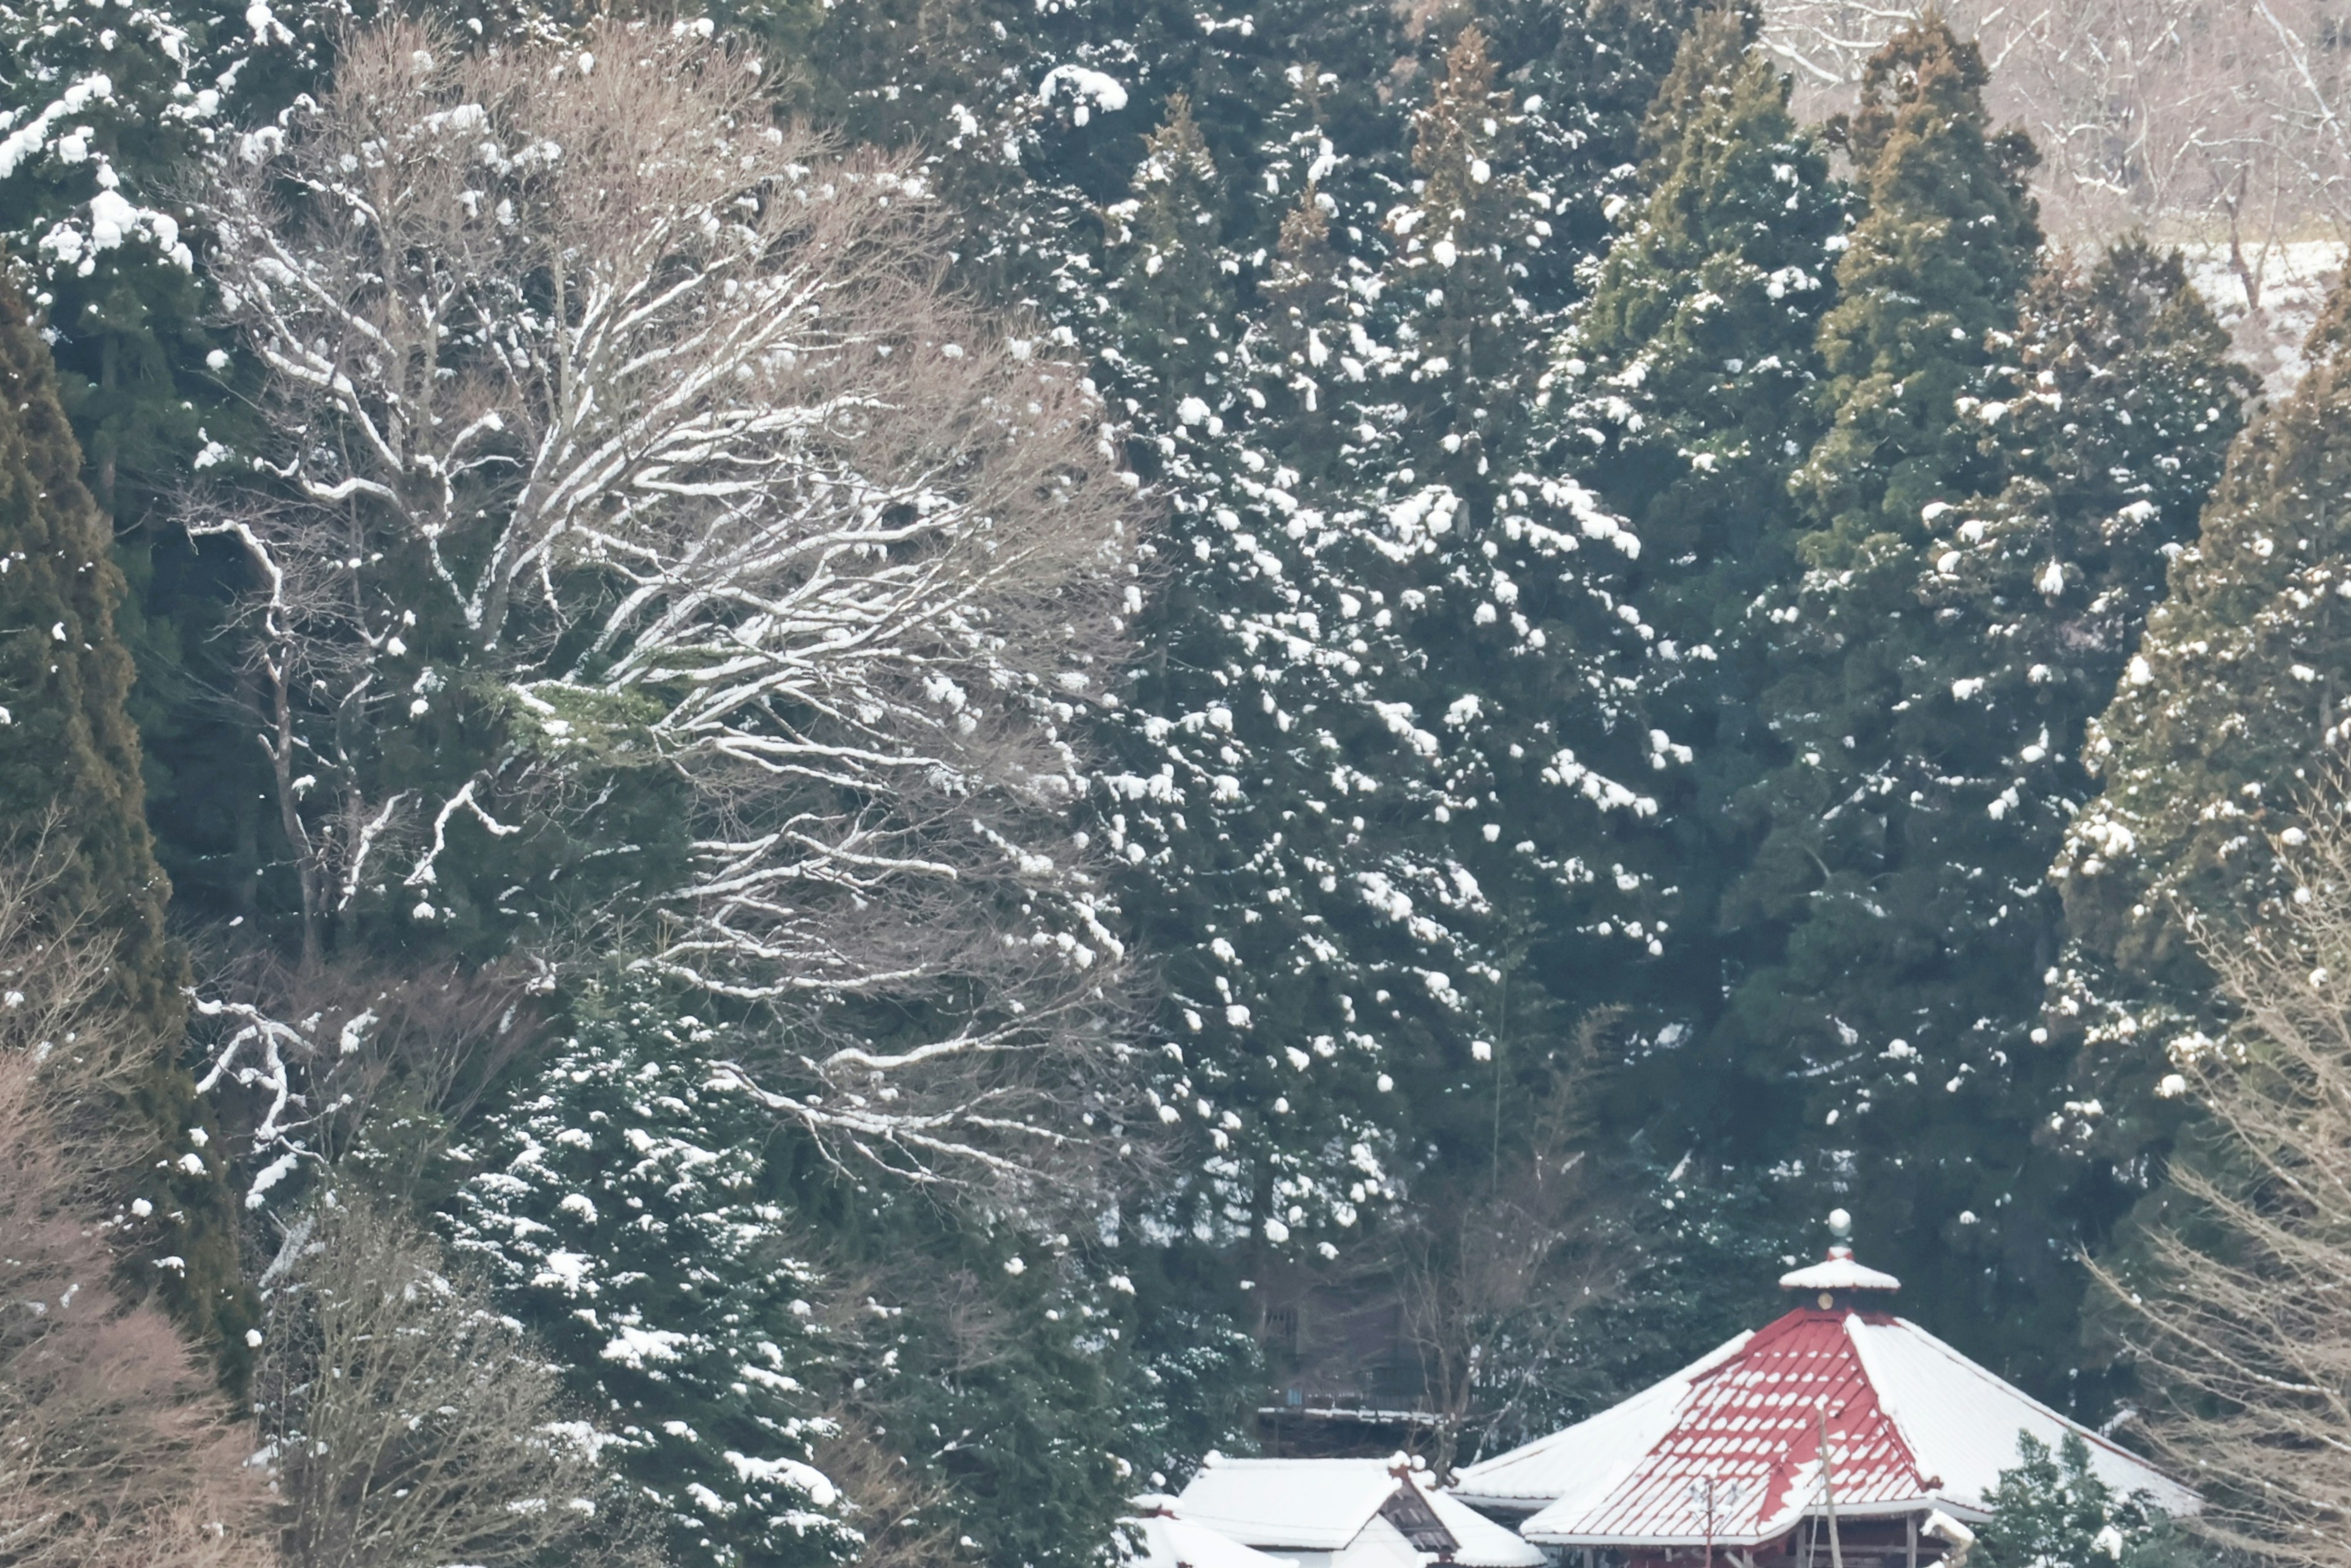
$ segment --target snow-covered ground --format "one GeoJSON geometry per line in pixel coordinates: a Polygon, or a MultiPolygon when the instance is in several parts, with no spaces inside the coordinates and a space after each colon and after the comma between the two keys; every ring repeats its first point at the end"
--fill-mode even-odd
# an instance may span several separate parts
{"type": "Polygon", "coordinates": [[[2225,244],[2189,245],[2183,247],[2193,280],[2232,334],[2239,357],[2262,379],[2265,392],[2273,399],[2293,387],[2305,368],[2301,348],[2323,305],[2327,289],[2343,269],[2346,247],[2336,239],[2286,242],[2244,252],[2244,271],[2251,273],[2255,298],[2249,298],[2246,277],[2234,263],[2225,244]]]}

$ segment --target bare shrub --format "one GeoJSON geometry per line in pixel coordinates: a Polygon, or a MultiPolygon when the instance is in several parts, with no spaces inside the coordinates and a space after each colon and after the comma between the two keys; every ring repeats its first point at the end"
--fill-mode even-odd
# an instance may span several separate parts
{"type": "Polygon", "coordinates": [[[2207,1507],[2196,1529],[2265,1556],[2333,1568],[2351,1563],[2351,823],[2340,775],[2274,846],[2297,892],[2268,907],[2249,929],[2200,929],[2201,945],[2235,1019],[2221,1041],[2192,1036],[2171,1048],[2178,1071],[2162,1085],[2173,1096],[2193,1095],[2205,1116],[2173,1161],[2160,1209],[2131,1249],[2092,1267],[2155,1396],[2148,1429],[2178,1474],[2204,1489],[2207,1507]]]}
{"type": "Polygon", "coordinates": [[[160,1308],[122,1299],[102,1206],[112,1163],[131,1143],[121,1134],[117,1078],[128,1069],[118,1044],[127,1025],[103,1004],[111,950],[103,940],[78,941],[43,924],[38,873],[0,868],[0,1562],[44,1568],[236,1568],[270,1563],[261,1478],[243,1463],[253,1449],[249,1431],[231,1420],[220,1393],[160,1308]]]}
{"type": "Polygon", "coordinates": [[[402,1215],[374,1204],[341,1205],[329,1197],[291,1229],[278,1262],[262,1278],[272,1308],[270,1336],[256,1377],[256,1403],[287,1518],[283,1552],[293,1568],[388,1568],[421,1563],[525,1565],[559,1550],[590,1560],[614,1534],[598,1514],[603,1484],[592,1430],[568,1408],[556,1371],[513,1321],[496,1314],[481,1287],[447,1270],[438,1244],[402,1215]]]}
{"type": "Polygon", "coordinates": [[[1480,1428],[1520,1429],[1583,1312],[1610,1297],[1623,1279],[1623,1260],[1605,1249],[1613,1207],[1587,1167],[1589,1092],[1597,1040],[1614,1018],[1605,1012],[1588,1019],[1573,1033],[1562,1061],[1539,1093],[1516,1084],[1507,1140],[1498,1073],[1493,1151],[1486,1168],[1464,1167],[1417,1191],[1387,1234],[1384,1249],[1399,1301],[1404,1341],[1419,1364],[1425,1406],[1435,1414],[1428,1460],[1438,1476],[1450,1473],[1464,1440],[1480,1428]]]}
{"type": "Polygon", "coordinates": [[[957,1542],[962,1532],[950,1505],[951,1492],[946,1484],[914,1467],[908,1456],[891,1445],[884,1431],[868,1418],[844,1408],[829,1413],[824,1424],[834,1435],[816,1447],[811,1458],[852,1501],[846,1518],[865,1540],[856,1560],[861,1568],[940,1568],[965,1556],[957,1542]]]}

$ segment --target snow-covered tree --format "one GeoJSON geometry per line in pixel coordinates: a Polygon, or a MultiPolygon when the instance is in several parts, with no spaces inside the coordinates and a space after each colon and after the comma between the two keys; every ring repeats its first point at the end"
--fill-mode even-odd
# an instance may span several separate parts
{"type": "Polygon", "coordinates": [[[1160,389],[1152,423],[1181,423],[1182,399],[1195,399],[1221,381],[1219,363],[1229,368],[1233,308],[1221,233],[1222,193],[1217,168],[1185,95],[1172,96],[1165,120],[1145,141],[1133,197],[1108,209],[1110,247],[1119,262],[1117,343],[1104,346],[1134,377],[1148,376],[1160,389]]]}
{"type": "Polygon", "coordinates": [[[2018,1465],[2002,1470],[1985,1500],[1992,1516],[1979,1530],[1969,1555],[1992,1568],[2159,1568],[2171,1563],[2191,1563],[2206,1558],[2172,1527],[2169,1521],[2139,1498],[2120,1496],[2091,1469],[2089,1447],[2080,1436],[2067,1433],[2055,1451],[2026,1432],[2018,1434],[2018,1465]]]}
{"type": "Polygon", "coordinates": [[[1785,106],[1790,84],[1750,48],[1752,20],[1735,8],[1705,14],[1692,30],[1644,132],[1652,194],[1630,213],[1576,313],[1541,399],[1542,462],[1562,467],[1636,531],[1644,549],[1621,575],[1656,624],[1663,656],[1642,672],[1641,704],[1652,722],[1694,749],[1696,766],[1655,781],[1663,800],[1646,869],[1664,876],[1657,908],[1681,929],[1652,972],[1678,1011],[1714,989],[1722,957],[1713,909],[1724,874],[1737,863],[1739,830],[1720,801],[1771,748],[1750,720],[1764,676],[1749,607],[1757,594],[1789,573],[1792,514],[1786,479],[1819,427],[1812,402],[1819,371],[1812,343],[1834,294],[1833,271],[1844,222],[1844,196],[1828,176],[1824,149],[1798,127],[1785,106]]]}
{"type": "MultiPolygon", "coordinates": [[[[1589,835],[1583,856],[1636,883],[1633,917],[1656,931],[1657,952],[1576,929],[1554,933],[1541,949],[1549,982],[1562,994],[1625,1009],[1604,1158],[1635,1202],[1622,1239],[1627,1307],[1602,1304],[1576,1365],[1535,1401],[1556,1416],[1606,1393],[1610,1366],[1629,1376],[1745,1320],[1751,1286],[1797,1217],[1774,1213],[1779,1186],[1751,1133],[1762,1062],[1712,1044],[1729,977],[1750,957],[1722,918],[1722,894],[1751,852],[1755,823],[1725,806],[1776,754],[1776,740],[1755,718],[1769,673],[1754,600],[1791,575],[1797,513],[1786,482],[1820,431],[1814,338],[1834,297],[1834,268],[1846,222],[1847,194],[1829,174],[1826,149],[1788,110],[1789,81],[1753,47],[1753,17],[1733,5],[1703,13],[1687,34],[1641,133],[1646,198],[1619,214],[1617,234],[1571,319],[1537,402],[1534,468],[1570,477],[1640,540],[1640,554],[1616,561],[1609,586],[1632,597],[1656,632],[1657,657],[1616,670],[1618,709],[1691,750],[1690,763],[1636,770],[1657,811],[1589,835]]],[[[1589,755],[1606,742],[1598,703],[1558,711],[1563,744],[1589,755]]]]}
{"type": "Polygon", "coordinates": [[[472,1169],[448,1207],[454,1252],[480,1265],[505,1305],[544,1335],[576,1396],[613,1438],[603,1460],[620,1465],[661,1512],[675,1561],[726,1568],[840,1563],[855,1555],[856,1533],[842,1522],[836,1486],[808,1461],[812,1441],[825,1433],[811,1385],[825,1354],[810,1323],[813,1274],[789,1254],[789,1195],[768,1156],[771,1118],[739,1066],[742,1042],[680,1010],[643,979],[586,1001],[576,1030],[537,1071],[534,1084],[464,1149],[472,1169]]]}
{"type": "MultiPolygon", "coordinates": [[[[1136,626],[1139,649],[1098,808],[1106,839],[1132,864],[1123,898],[1144,943],[1165,956],[1159,1115],[1197,1125],[1199,1222],[1286,1240],[1293,1226],[1351,1225],[1371,1196],[1383,1192],[1394,1062],[1367,1017],[1380,960],[1349,940],[1370,896],[1393,905],[1384,834],[1366,831],[1362,802],[1412,756],[1363,700],[1388,656],[1381,603],[1356,578],[1337,490],[1290,457],[1335,410],[1318,382],[1340,380],[1350,353],[1349,267],[1306,229],[1286,230],[1271,324],[1248,323],[1221,358],[1204,360],[1166,412],[1164,434],[1137,444],[1169,515],[1147,549],[1159,581],[1136,626]]],[[[1138,239],[1197,225],[1200,198],[1174,208],[1155,155],[1141,168],[1132,211],[1138,239]]],[[[1194,291],[1165,290],[1153,308],[1161,317],[1210,325],[1208,292],[1220,287],[1229,250],[1186,271],[1194,291]]],[[[1332,173],[1335,153],[1305,159],[1300,191],[1280,195],[1317,217],[1315,178],[1332,173]]],[[[1152,396],[1161,365],[1119,354],[1112,369],[1152,396]]]]}
{"type": "MultiPolygon", "coordinates": [[[[1998,454],[1982,452],[1958,401],[1977,392],[2016,328],[2017,296],[2032,272],[2040,240],[2023,183],[2030,145],[1993,133],[1980,102],[1986,70],[1976,49],[1932,19],[1900,34],[1874,57],[1862,107],[1842,130],[1867,208],[1837,264],[1838,298],[1820,329],[1823,430],[1792,478],[1803,513],[1792,545],[1798,570],[1746,613],[1769,629],[1762,721],[1775,746],[1733,804],[1760,826],[1724,915],[1750,959],[1728,1000],[1725,1054],[1757,1053],[1789,1100],[1779,1114],[1812,1132],[1780,1154],[1816,1183],[1846,1183],[1876,1234],[1912,1236],[1941,1256],[1970,1239],[1978,1158],[1966,1134],[2010,1126],[1979,1104],[1953,1129],[1958,1149],[1920,1148],[1894,1114],[1928,1093],[1995,1095],[2015,1020],[1988,1003],[1988,979],[2031,963],[2032,852],[2001,862],[1982,783],[2001,731],[1978,739],[1949,664],[1972,648],[1919,600],[1938,520],[2001,482],[1998,454]]],[[[1891,1265],[1917,1288],[1928,1259],[1901,1257],[1891,1265]]]]}
{"type": "Polygon", "coordinates": [[[2351,297],[2338,288],[2306,347],[2312,368],[2292,395],[2256,422],[2238,443],[2194,536],[2171,559],[2168,598],[2152,611],[2106,706],[2087,733],[2083,757],[2104,788],[2071,823],[2054,869],[2068,920],[2068,947],[2052,970],[2048,1025],[2058,1040],[2080,1044],[2078,1093],[2064,1129],[2125,1157],[2164,1143],[2189,1109],[2162,1097],[2173,1054],[2192,1060],[2220,1030],[2210,971],[2189,936],[2198,926],[2222,935],[2295,895],[2295,882],[2277,862],[2271,834],[2320,779],[2324,758],[2343,744],[2340,693],[2347,667],[2332,606],[2345,595],[2346,548],[2333,498],[2344,469],[2345,346],[2351,341],[2351,297]]]}
{"type": "Polygon", "coordinates": [[[239,539],[258,580],[251,641],[279,821],[300,870],[302,951],[355,939],[494,949],[526,936],[549,959],[587,933],[647,920],[664,972],[791,1019],[793,1054],[769,1053],[770,1108],[876,1160],[1032,1173],[1098,1094],[1116,1052],[1098,1030],[1122,967],[1087,853],[1060,824],[1085,779],[1074,727],[1106,682],[1129,533],[1114,455],[1075,367],[941,296],[933,208],[907,170],[775,128],[754,62],[687,26],[598,25],[580,40],[470,54],[429,27],[400,22],[355,43],[321,104],[243,140],[211,196],[215,269],[250,350],[270,371],[276,438],[253,455],[219,454],[222,488],[193,504],[191,526],[239,539]]]}
{"type": "Polygon", "coordinates": [[[2176,540],[2234,420],[2236,383],[2181,272],[2143,249],[2125,250],[2079,277],[2057,271],[2033,283],[2040,238],[2022,180],[2031,148],[1989,126],[1980,56],[1932,19],[1899,35],[1875,58],[1861,108],[1844,129],[1868,207],[1838,266],[1838,297],[1820,332],[1825,428],[1794,477],[1805,525],[1793,542],[1802,575],[1771,589],[1750,611],[1771,650],[1761,716],[1776,753],[1732,802],[1760,828],[1724,913],[1744,956],[1714,1040],[1723,1061],[1754,1063],[1785,1098],[1767,1123],[1808,1132],[1771,1150],[1803,1188],[1846,1193],[1908,1285],[1977,1307],[1944,1322],[1965,1343],[2029,1378],[2057,1359],[2081,1291],[2052,1237],[2095,1231],[2116,1209],[2106,1173],[2074,1166],[2046,1145],[2047,1121],[2064,1099],[2065,1061],[2033,1042],[2040,975],[2058,952],[2057,911],[2043,872],[2087,789],[2075,739],[2146,604],[2165,542],[2176,540]]]}

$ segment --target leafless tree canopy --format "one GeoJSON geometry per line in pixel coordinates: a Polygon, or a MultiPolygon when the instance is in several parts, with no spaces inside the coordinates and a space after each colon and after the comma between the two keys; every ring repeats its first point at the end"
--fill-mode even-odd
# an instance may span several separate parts
{"type": "Polygon", "coordinates": [[[216,1388],[160,1308],[126,1303],[117,1287],[103,1205],[106,1110],[116,1097],[105,1076],[121,1070],[113,1020],[103,1005],[109,951],[44,928],[33,876],[0,868],[0,1561],[33,1568],[254,1568],[269,1562],[260,1476],[244,1465],[254,1446],[249,1432],[231,1422],[216,1388]]]}
{"type": "Polygon", "coordinates": [[[241,1155],[258,1162],[246,1197],[248,1208],[261,1211],[299,1196],[310,1177],[336,1166],[342,1180],[394,1202],[417,1202],[459,1126],[508,1067],[538,1038],[538,998],[516,967],[445,964],[402,974],[348,961],[301,968],[260,953],[247,956],[206,981],[193,1009],[193,1033],[211,1065],[198,1086],[223,1105],[241,1155]]]}
{"type": "Polygon", "coordinates": [[[418,1563],[528,1564],[557,1550],[582,1553],[612,1539],[595,1510],[601,1485],[592,1430],[566,1409],[557,1374],[514,1322],[495,1313],[485,1291],[445,1270],[437,1243],[393,1209],[326,1203],[291,1230],[278,1261],[263,1276],[271,1296],[270,1337],[256,1380],[256,1401],[286,1511],[285,1558],[290,1568],[391,1568],[418,1563]]]}
{"type": "MultiPolygon", "coordinates": [[[[941,292],[939,220],[909,166],[774,126],[755,64],[688,26],[603,23],[571,45],[465,51],[419,24],[392,23],[352,38],[324,104],[246,141],[212,193],[216,275],[249,345],[273,373],[280,444],[208,498],[191,526],[241,539],[256,573],[254,654],[283,832],[298,853],[310,957],[361,910],[432,925],[455,831],[494,848],[539,816],[584,818],[616,768],[664,769],[692,802],[691,869],[657,897],[656,961],[671,975],[784,1018],[792,1053],[744,1070],[830,1145],[911,1165],[1034,1170],[1058,1138],[1053,1082],[1080,1101],[1099,1089],[1123,954],[1103,920],[1090,852],[1063,821],[1085,768],[1069,732],[1113,665],[1128,576],[1124,486],[1097,401],[1051,342],[1011,337],[941,292]],[[401,773],[385,742],[456,700],[487,705],[498,735],[478,756],[401,773]],[[897,1031],[883,1050],[862,1025],[880,1015],[897,1031]]],[[[601,914],[570,910],[574,942],[601,914]]]]}
{"type": "Polygon", "coordinates": [[[1423,1189],[1392,1228],[1385,1248],[1402,1307],[1403,1337],[1419,1360],[1426,1401],[1437,1416],[1429,1458],[1434,1472],[1445,1477],[1480,1427],[1517,1434],[1526,1418],[1525,1401],[1542,1383],[1579,1313],[1611,1296],[1623,1281],[1622,1261],[1607,1251],[1609,1204],[1592,1179],[1584,1156],[1591,1142],[1585,1099],[1595,1040],[1610,1019],[1588,1019],[1573,1036],[1573,1056],[1547,1092],[1520,1109],[1527,1124],[1505,1151],[1499,1138],[1489,1170],[1463,1173],[1441,1189],[1423,1189]]]}
{"type": "MultiPolygon", "coordinates": [[[[1938,7],[1964,35],[1979,35],[1994,77],[1989,100],[1996,117],[2029,130],[2044,155],[2041,185],[2053,235],[2068,239],[2143,225],[2168,240],[2210,239],[2249,247],[2314,226],[2341,232],[2351,213],[2351,97],[2346,97],[2343,7],[2334,0],[2053,0],[2021,6],[1996,0],[1948,0],[1938,7]]],[[[1768,0],[1768,45],[1814,93],[1834,99],[1859,77],[1862,62],[1890,31],[1930,7],[1910,0],[1768,0]]]]}
{"type": "Polygon", "coordinates": [[[2266,1555],[2331,1568],[2351,1563],[2351,830],[2341,779],[2276,845],[2300,888],[2252,931],[2212,936],[2204,948],[2239,1019],[2228,1039],[2181,1061],[2168,1091],[2199,1095],[2213,1130],[2206,1146],[2174,1163],[2175,1199],[2147,1234],[2146,1268],[2096,1268],[2160,1396],[2151,1428],[2179,1473],[2207,1491],[2203,1530],[2266,1555]]]}

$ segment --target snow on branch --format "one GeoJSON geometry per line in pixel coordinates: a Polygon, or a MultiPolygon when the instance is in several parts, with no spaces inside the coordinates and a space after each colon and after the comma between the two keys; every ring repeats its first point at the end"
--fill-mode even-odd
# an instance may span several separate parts
{"type": "Polygon", "coordinates": [[[1102,1017],[1120,1005],[1123,953],[1104,917],[1092,851],[1065,819],[1089,782],[1077,722],[1118,663],[1132,527],[1103,409],[1078,367],[1038,353],[942,291],[943,224],[912,165],[778,128],[751,63],[689,31],[611,23],[584,42],[474,55],[421,25],[391,24],[357,40],[326,99],[222,158],[208,207],[223,298],[273,382],[275,441],[226,488],[191,499],[194,528],[239,537],[256,565],[252,660],[287,838],[302,864],[307,951],[322,952],[353,922],[484,923],[534,944],[581,943],[649,900],[663,913],[653,965],[666,976],[764,1009],[828,1047],[778,1055],[824,1082],[853,1069],[875,1109],[823,1120],[852,1141],[896,1125],[972,1152],[1020,1142],[1001,1128],[1101,1091],[1102,1017]],[[925,1044],[1004,1040],[985,1096],[967,1093],[967,1052],[925,1044]],[[622,821],[627,804],[670,791],[669,821],[622,821]],[[865,1033],[912,1019],[921,1038],[866,1051],[865,1033]]]}

